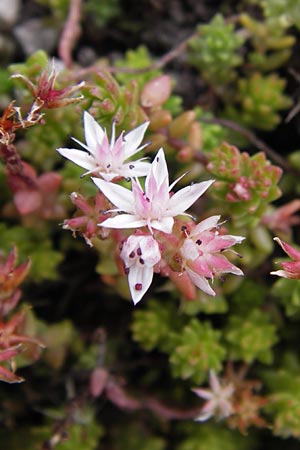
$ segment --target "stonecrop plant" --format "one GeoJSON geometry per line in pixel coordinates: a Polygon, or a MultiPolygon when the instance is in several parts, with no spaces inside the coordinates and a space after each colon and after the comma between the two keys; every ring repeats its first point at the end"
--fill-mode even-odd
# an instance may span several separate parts
{"type": "Polygon", "coordinates": [[[222,0],[220,9],[208,2],[144,2],[130,9],[121,2],[29,0],[28,15],[38,13],[40,39],[48,26],[59,31],[55,46],[26,53],[21,39],[18,44],[23,52],[0,70],[0,379],[0,447],[6,450],[169,450],[248,450],[300,448],[300,373],[299,350],[300,291],[300,183],[298,68],[299,23],[296,2],[248,0],[238,5],[222,0]]]}
{"type": "MultiPolygon", "coordinates": [[[[151,285],[154,272],[167,276],[172,272],[183,278],[187,293],[191,291],[193,285],[210,295],[216,295],[207,280],[223,273],[243,274],[241,270],[229,261],[224,254],[225,249],[243,241],[242,237],[223,234],[219,222],[220,216],[213,216],[195,225],[186,212],[212,184],[214,180],[205,181],[187,186],[174,193],[173,188],[179,180],[183,178],[184,174],[169,185],[169,174],[164,152],[162,148],[157,152],[151,164],[138,160],[122,164],[125,155],[128,157],[137,153],[148,123],[143,124],[124,136],[121,134],[115,143],[114,126],[110,145],[106,134],[89,114],[84,112],[85,137],[88,145],[84,145],[86,152],[70,149],[58,149],[58,152],[77,164],[89,169],[84,175],[90,174],[99,175],[91,179],[111,204],[111,208],[101,213],[111,216],[100,222],[98,226],[121,231],[117,234],[110,233],[107,237],[112,239],[119,252],[115,256],[124,262],[124,271],[128,276],[129,289],[134,304],[138,303],[151,285]],[[130,180],[131,190],[114,181],[125,178],[130,180]],[[138,176],[146,175],[142,186],[138,176]]],[[[78,195],[73,193],[73,197],[78,195]]]]}

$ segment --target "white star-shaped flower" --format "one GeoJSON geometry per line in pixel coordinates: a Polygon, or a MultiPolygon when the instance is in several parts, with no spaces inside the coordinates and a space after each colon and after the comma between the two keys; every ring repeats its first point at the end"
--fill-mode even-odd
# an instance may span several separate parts
{"type": "Polygon", "coordinates": [[[199,421],[205,421],[214,416],[218,419],[223,419],[233,414],[232,397],[234,392],[234,388],[233,384],[229,383],[222,385],[218,378],[213,370],[210,373],[209,381],[210,387],[209,389],[198,388],[192,389],[197,395],[207,401],[203,407],[199,416],[194,420],[199,421]]]}
{"type": "Polygon", "coordinates": [[[60,148],[57,150],[61,155],[87,170],[83,175],[91,174],[100,176],[107,181],[110,181],[117,177],[138,177],[147,175],[150,168],[150,163],[141,159],[136,161],[128,161],[131,157],[144,148],[148,144],[140,146],[149,123],[150,122],[146,122],[124,135],[123,133],[115,140],[115,123],[112,124],[112,133],[110,143],[106,132],[89,113],[85,111],[83,116],[85,140],[86,145],[74,138],[72,139],[85,149],[85,151],[76,149],[60,148]]]}
{"type": "Polygon", "coordinates": [[[143,190],[138,180],[132,179],[132,190],[127,189],[119,185],[95,178],[92,179],[102,192],[116,207],[113,211],[123,213],[104,221],[100,225],[105,227],[122,229],[146,227],[152,232],[153,229],[171,234],[174,222],[174,217],[182,214],[187,215],[185,212],[208,188],[213,182],[213,180],[206,181],[187,186],[172,195],[171,191],[178,179],[169,186],[169,179],[168,170],[163,149],[160,149],[152,162],[150,170],[145,181],[145,189],[143,190]]]}

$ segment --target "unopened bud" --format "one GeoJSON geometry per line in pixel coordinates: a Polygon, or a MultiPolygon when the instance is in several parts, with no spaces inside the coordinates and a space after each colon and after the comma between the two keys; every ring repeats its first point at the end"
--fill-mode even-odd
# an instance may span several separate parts
{"type": "Polygon", "coordinates": [[[100,80],[101,85],[104,86],[106,90],[112,94],[112,95],[117,97],[121,94],[119,85],[112,75],[107,71],[103,70],[97,72],[97,75],[100,80]]]}
{"type": "Polygon", "coordinates": [[[201,150],[203,143],[202,132],[200,124],[197,122],[193,122],[190,127],[188,133],[187,140],[189,145],[195,150],[201,150]]]}
{"type": "Polygon", "coordinates": [[[171,93],[171,78],[167,75],[162,75],[151,80],[144,85],[141,95],[141,105],[146,108],[150,108],[160,106],[168,99],[171,93]]]}
{"type": "Polygon", "coordinates": [[[194,151],[191,146],[184,146],[186,147],[181,148],[177,154],[177,155],[176,159],[181,162],[189,162],[193,159],[194,153],[194,151]]]}
{"type": "Polygon", "coordinates": [[[196,116],[194,111],[190,110],[185,112],[180,115],[174,120],[172,122],[169,127],[169,133],[171,138],[178,138],[182,137],[187,134],[188,131],[192,123],[195,119],[196,116]]]}
{"type": "Polygon", "coordinates": [[[113,113],[115,109],[115,106],[111,100],[106,98],[101,102],[101,106],[102,110],[103,110],[107,113],[113,113]]]}
{"type": "Polygon", "coordinates": [[[93,212],[93,208],[91,206],[82,195],[75,192],[73,192],[72,194],[71,192],[70,198],[73,204],[87,215],[92,213],[93,212]]]}
{"type": "Polygon", "coordinates": [[[150,117],[150,124],[149,128],[151,131],[155,131],[159,129],[163,128],[167,126],[171,123],[172,119],[172,116],[170,112],[166,110],[157,110],[150,114],[149,119],[150,117]]]}

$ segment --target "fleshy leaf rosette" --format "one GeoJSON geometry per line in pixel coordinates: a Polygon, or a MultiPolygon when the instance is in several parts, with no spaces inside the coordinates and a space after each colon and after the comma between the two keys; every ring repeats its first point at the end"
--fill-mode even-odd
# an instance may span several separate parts
{"type": "Polygon", "coordinates": [[[208,374],[209,370],[214,370],[217,372],[221,369],[223,360],[226,353],[225,349],[220,342],[221,338],[221,332],[213,328],[210,322],[201,322],[194,317],[178,334],[174,335],[174,342],[175,346],[170,356],[170,362],[174,375],[184,379],[190,379],[199,384],[205,380],[208,374]]]}
{"type": "Polygon", "coordinates": [[[252,156],[245,152],[240,152],[238,148],[223,141],[220,147],[215,148],[209,156],[210,161],[207,166],[207,170],[214,175],[216,181],[212,190],[212,195],[224,206],[225,210],[222,214],[229,214],[238,226],[247,225],[251,225],[255,226],[259,221],[265,211],[268,204],[280,197],[281,192],[277,184],[281,176],[282,172],[281,168],[270,163],[263,152],[259,152],[252,156]]]}

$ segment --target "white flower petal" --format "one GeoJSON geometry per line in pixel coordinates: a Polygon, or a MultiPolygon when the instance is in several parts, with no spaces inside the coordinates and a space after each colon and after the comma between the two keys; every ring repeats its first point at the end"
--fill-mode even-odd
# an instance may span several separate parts
{"type": "Polygon", "coordinates": [[[163,217],[162,219],[158,220],[151,220],[151,227],[155,229],[163,232],[167,234],[171,234],[174,222],[174,221],[173,217],[163,217]]]}
{"type": "Polygon", "coordinates": [[[141,143],[143,139],[146,130],[150,122],[149,121],[142,124],[128,133],[124,136],[124,150],[125,158],[123,159],[127,159],[129,158],[140,150],[139,146],[141,143]]]}
{"type": "Polygon", "coordinates": [[[161,256],[158,243],[157,242],[152,236],[140,236],[139,239],[139,243],[142,254],[142,257],[144,261],[144,264],[152,267],[161,260],[161,256]]]}
{"type": "Polygon", "coordinates": [[[210,400],[212,399],[214,395],[212,391],[208,389],[198,388],[193,388],[192,391],[198,395],[200,397],[206,400],[210,400]]]}
{"type": "Polygon", "coordinates": [[[215,215],[203,220],[198,224],[197,224],[195,228],[191,231],[190,236],[196,236],[204,231],[209,230],[216,227],[221,217],[220,215],[215,215]]]}
{"type": "Polygon", "coordinates": [[[169,174],[167,165],[164,152],[162,148],[160,148],[153,162],[154,171],[153,172],[156,179],[157,185],[159,187],[163,184],[167,184],[167,190],[169,187],[169,174]]]}
{"type": "Polygon", "coordinates": [[[209,419],[213,416],[213,413],[210,411],[208,412],[199,413],[201,414],[195,418],[195,421],[203,422],[209,419]]]}
{"type": "Polygon", "coordinates": [[[187,210],[211,185],[215,181],[213,180],[207,181],[191,185],[184,188],[175,193],[170,199],[168,203],[167,210],[167,214],[174,216],[181,214],[187,210]]]}
{"type": "Polygon", "coordinates": [[[277,271],[273,271],[269,273],[272,275],[274,275],[285,278],[291,278],[288,276],[288,272],[287,272],[283,270],[279,270],[277,271]]]}
{"type": "Polygon", "coordinates": [[[169,187],[169,192],[171,192],[173,188],[187,173],[188,172],[185,172],[174,181],[173,182],[169,187]]]}
{"type": "Polygon", "coordinates": [[[121,176],[120,175],[120,174],[116,172],[109,172],[99,171],[99,174],[105,181],[110,182],[114,179],[121,176]]]}
{"type": "Polygon", "coordinates": [[[93,181],[107,198],[111,201],[110,202],[122,211],[134,214],[135,212],[134,197],[132,191],[123,187],[119,185],[102,180],[98,178],[92,178],[93,181]]]}
{"type": "Polygon", "coordinates": [[[61,155],[70,160],[81,167],[88,170],[97,169],[94,158],[90,156],[87,152],[81,150],[64,148],[58,148],[57,150],[61,155]]]}
{"type": "Polygon", "coordinates": [[[116,217],[106,219],[105,221],[100,223],[99,226],[103,226],[109,228],[121,229],[132,228],[137,228],[142,227],[147,225],[146,221],[138,216],[133,215],[129,214],[121,214],[117,216],[114,216],[116,217]]]}
{"type": "Polygon", "coordinates": [[[128,281],[132,299],[135,305],[142,299],[146,292],[149,288],[152,282],[153,276],[153,267],[146,267],[148,266],[143,267],[136,265],[131,267],[128,276],[128,281]],[[140,287],[140,289],[136,289],[136,285],[140,287]]]}
{"type": "Polygon", "coordinates": [[[169,181],[168,168],[166,163],[165,156],[163,149],[161,147],[157,153],[151,165],[151,168],[149,174],[146,179],[145,184],[145,191],[148,196],[153,196],[149,193],[153,191],[153,178],[155,181],[156,187],[158,191],[162,184],[166,184],[166,192],[169,188],[169,181]]]}
{"type": "Polygon", "coordinates": [[[94,151],[91,150],[93,149],[91,149],[86,145],[77,139],[73,137],[71,137],[72,140],[87,150],[88,154],[92,154],[94,157],[94,151]]]}
{"type": "Polygon", "coordinates": [[[86,111],[84,111],[84,115],[83,119],[84,123],[84,131],[85,139],[86,143],[90,150],[94,153],[98,145],[101,144],[105,133],[103,129],[101,127],[91,115],[86,111]]]}
{"type": "Polygon", "coordinates": [[[212,288],[211,287],[207,280],[204,276],[199,275],[187,267],[186,266],[186,271],[192,283],[204,292],[208,294],[208,295],[215,296],[216,294],[212,288]]]}
{"type": "Polygon", "coordinates": [[[129,178],[142,177],[148,175],[149,171],[152,165],[148,162],[137,160],[138,161],[133,161],[129,163],[123,164],[122,167],[119,172],[119,175],[124,177],[125,178],[131,177],[129,178]]]}

